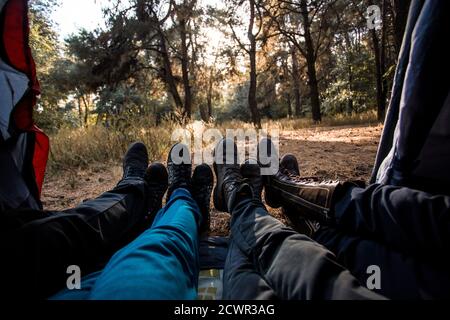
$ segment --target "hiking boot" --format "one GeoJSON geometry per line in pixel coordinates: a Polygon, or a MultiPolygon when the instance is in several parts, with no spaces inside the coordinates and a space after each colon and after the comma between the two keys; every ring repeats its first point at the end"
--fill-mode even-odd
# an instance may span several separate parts
{"type": "Polygon", "coordinates": [[[264,184],[263,183],[263,179],[261,175],[261,169],[259,164],[256,160],[248,159],[241,165],[240,170],[241,174],[247,183],[252,187],[253,193],[256,199],[261,200],[261,197],[264,184]]]}
{"type": "Polygon", "coordinates": [[[241,196],[253,196],[253,194],[250,186],[245,183],[240,170],[240,166],[238,162],[237,146],[231,139],[222,139],[215,148],[213,155],[214,159],[214,163],[213,165],[216,176],[216,183],[213,196],[214,205],[217,210],[231,213],[235,200],[241,196]]]}
{"type": "MultiPolygon", "coordinates": [[[[276,174],[280,174],[280,171],[287,172],[292,176],[299,177],[300,173],[298,162],[295,156],[291,154],[287,154],[283,156],[280,162],[279,172],[276,174]]],[[[268,205],[273,208],[278,208],[282,206],[282,200],[280,197],[279,192],[276,192],[275,189],[271,188],[269,182],[271,178],[270,176],[265,178],[267,178],[265,192],[265,200],[268,205]]]]}
{"type": "Polygon", "coordinates": [[[334,215],[333,211],[334,205],[342,192],[344,188],[344,184],[338,181],[322,181],[314,177],[310,178],[301,178],[299,175],[298,162],[294,155],[285,155],[280,162],[280,167],[278,173],[269,177],[266,186],[266,200],[268,205],[272,207],[277,208],[281,206],[290,208],[288,212],[294,212],[304,218],[321,223],[330,224],[334,223],[334,215]]]}
{"type": "Polygon", "coordinates": [[[162,208],[162,199],[167,188],[168,182],[167,183],[168,177],[166,168],[161,163],[152,163],[146,170],[144,174],[144,180],[146,181],[148,188],[147,207],[143,209],[141,214],[136,218],[136,222],[132,224],[124,234],[119,246],[122,247],[130,242],[147,229],[150,228],[158,211],[162,208]]]}
{"type": "Polygon", "coordinates": [[[210,203],[214,180],[212,170],[207,164],[203,164],[196,167],[193,174],[192,179],[192,195],[199,207],[202,215],[202,222],[199,228],[199,233],[202,234],[209,232],[210,222],[210,203]]]}
{"type": "Polygon", "coordinates": [[[167,195],[167,201],[169,200],[171,195],[173,191],[179,188],[183,188],[191,190],[191,178],[192,164],[188,147],[185,144],[177,143],[170,150],[167,162],[168,176],[168,183],[169,185],[167,195]]]}
{"type": "Polygon", "coordinates": [[[137,142],[130,145],[129,148],[124,157],[123,164],[123,179],[130,178],[144,178],[145,173],[148,166],[148,155],[146,146],[142,142],[137,142]]]}
{"type": "Polygon", "coordinates": [[[156,214],[162,207],[162,200],[165,193],[168,187],[168,174],[166,169],[164,165],[160,163],[152,163],[147,169],[145,175],[145,179],[147,183],[149,191],[148,206],[148,213],[146,217],[150,224],[153,220],[156,214]]]}

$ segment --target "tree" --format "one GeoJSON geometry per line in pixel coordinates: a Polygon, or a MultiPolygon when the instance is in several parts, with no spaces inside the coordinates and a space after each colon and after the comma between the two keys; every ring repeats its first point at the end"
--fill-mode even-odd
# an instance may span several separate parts
{"type": "Polygon", "coordinates": [[[316,63],[319,57],[327,51],[332,44],[333,38],[329,34],[331,30],[330,20],[330,9],[334,4],[335,1],[309,1],[305,0],[293,1],[282,1],[271,2],[264,8],[271,17],[278,27],[278,29],[298,50],[306,60],[307,67],[308,83],[310,91],[311,108],[313,121],[320,122],[322,117],[321,112],[321,106],[319,94],[319,82],[317,74],[316,63]]]}
{"type": "Polygon", "coordinates": [[[37,123],[44,129],[52,129],[58,126],[62,121],[62,115],[58,109],[58,102],[64,95],[58,90],[57,83],[53,77],[52,70],[53,66],[60,58],[59,53],[61,48],[58,39],[57,33],[55,30],[56,25],[51,18],[52,13],[59,3],[58,0],[31,0],[29,3],[30,41],[30,45],[36,65],[36,69],[41,88],[41,94],[38,103],[37,113],[35,114],[37,123]]]}
{"type": "Polygon", "coordinates": [[[294,97],[295,112],[295,116],[299,117],[301,115],[302,111],[301,101],[300,82],[300,71],[298,63],[298,56],[296,46],[292,45],[290,47],[290,51],[292,64],[291,68],[292,80],[292,89],[294,97]]]}
{"type": "Polygon", "coordinates": [[[245,52],[249,60],[249,77],[248,100],[248,106],[251,116],[252,123],[258,128],[261,128],[261,119],[257,101],[257,51],[258,43],[264,40],[268,36],[263,33],[264,20],[262,13],[261,0],[248,0],[244,1],[232,0],[227,0],[228,9],[223,15],[222,20],[231,30],[234,39],[241,50],[245,52]],[[249,12],[248,19],[246,22],[246,41],[242,35],[243,31],[245,27],[242,22],[243,18],[242,12],[249,12]],[[237,32],[236,26],[242,29],[237,32]]]}
{"type": "Polygon", "coordinates": [[[393,8],[394,30],[394,40],[396,53],[397,57],[399,54],[407,21],[408,13],[411,0],[391,0],[391,7],[393,8]]]}

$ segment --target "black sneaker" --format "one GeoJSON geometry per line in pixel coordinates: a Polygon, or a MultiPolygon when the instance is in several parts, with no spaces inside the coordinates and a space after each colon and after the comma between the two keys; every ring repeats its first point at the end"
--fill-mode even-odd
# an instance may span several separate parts
{"type": "Polygon", "coordinates": [[[207,164],[203,164],[196,167],[193,174],[192,179],[192,196],[196,201],[200,209],[202,216],[202,223],[200,226],[199,231],[200,235],[209,231],[210,223],[210,203],[214,180],[212,170],[207,164]]]}
{"type": "Polygon", "coordinates": [[[231,213],[233,204],[238,196],[253,196],[251,188],[248,184],[244,183],[240,168],[238,161],[237,147],[233,140],[227,139],[222,139],[215,148],[213,156],[214,158],[214,169],[216,176],[216,183],[213,197],[215,208],[220,211],[231,213]],[[229,154],[227,158],[227,153],[229,154]]]}
{"type": "Polygon", "coordinates": [[[136,177],[140,178],[144,178],[145,173],[148,166],[148,155],[146,146],[140,142],[132,143],[129,148],[124,157],[123,164],[123,179],[128,178],[136,177]]]}
{"type": "Polygon", "coordinates": [[[259,200],[261,200],[261,196],[263,188],[263,179],[261,175],[261,170],[260,166],[256,160],[252,159],[248,159],[240,166],[240,171],[245,180],[249,183],[252,188],[255,197],[259,200]]]}
{"type": "Polygon", "coordinates": [[[171,195],[173,191],[179,188],[185,188],[191,191],[191,180],[192,164],[188,147],[185,144],[177,143],[170,150],[167,162],[168,176],[168,183],[169,185],[166,199],[169,200],[171,195]]]}
{"type": "Polygon", "coordinates": [[[166,169],[164,165],[160,163],[152,163],[147,169],[145,175],[145,179],[148,185],[149,190],[148,207],[148,214],[145,219],[151,224],[156,214],[162,207],[162,200],[165,193],[168,187],[168,174],[166,169]]]}

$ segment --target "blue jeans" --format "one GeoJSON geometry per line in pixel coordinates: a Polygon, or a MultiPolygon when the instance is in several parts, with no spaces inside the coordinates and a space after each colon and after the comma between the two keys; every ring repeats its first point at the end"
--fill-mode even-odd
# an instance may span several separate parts
{"type": "Polygon", "coordinates": [[[198,227],[201,221],[201,216],[199,208],[187,189],[178,189],[172,195],[165,207],[159,211],[151,228],[147,230],[129,244],[117,252],[109,261],[103,270],[93,273],[81,279],[81,290],[71,290],[65,289],[50,299],[63,300],[70,299],[81,300],[90,299],[113,300],[123,300],[130,299],[137,300],[196,299],[199,269],[199,252],[198,227]]]}

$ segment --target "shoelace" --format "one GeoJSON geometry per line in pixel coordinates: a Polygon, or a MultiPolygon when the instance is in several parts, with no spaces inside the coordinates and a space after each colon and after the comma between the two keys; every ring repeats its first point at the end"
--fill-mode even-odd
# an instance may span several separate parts
{"type": "Polygon", "coordinates": [[[159,189],[157,185],[154,185],[149,187],[155,191],[151,193],[149,204],[149,211],[146,217],[147,218],[149,218],[161,205],[163,194],[161,186],[159,189]]]}
{"type": "Polygon", "coordinates": [[[170,184],[178,186],[179,185],[183,182],[189,183],[189,180],[185,181],[187,180],[190,174],[191,168],[189,165],[182,164],[180,165],[176,165],[172,163],[169,165],[178,167],[174,170],[169,170],[169,180],[170,184]]]}
{"type": "MultiPolygon", "coordinates": [[[[288,177],[288,178],[294,182],[309,183],[318,182],[316,179],[308,177],[302,177],[288,170],[288,169],[283,168],[279,171],[284,175],[288,177]]],[[[323,182],[325,182],[324,180],[323,182]]]]}
{"type": "Polygon", "coordinates": [[[127,166],[125,170],[124,177],[144,177],[145,173],[145,169],[134,166],[127,166]]]}
{"type": "Polygon", "coordinates": [[[337,182],[339,181],[329,179],[325,180],[318,180],[314,178],[308,177],[303,177],[299,176],[296,174],[289,171],[288,169],[282,168],[280,171],[282,174],[286,176],[294,182],[309,183],[315,183],[332,184],[337,182]]]}

